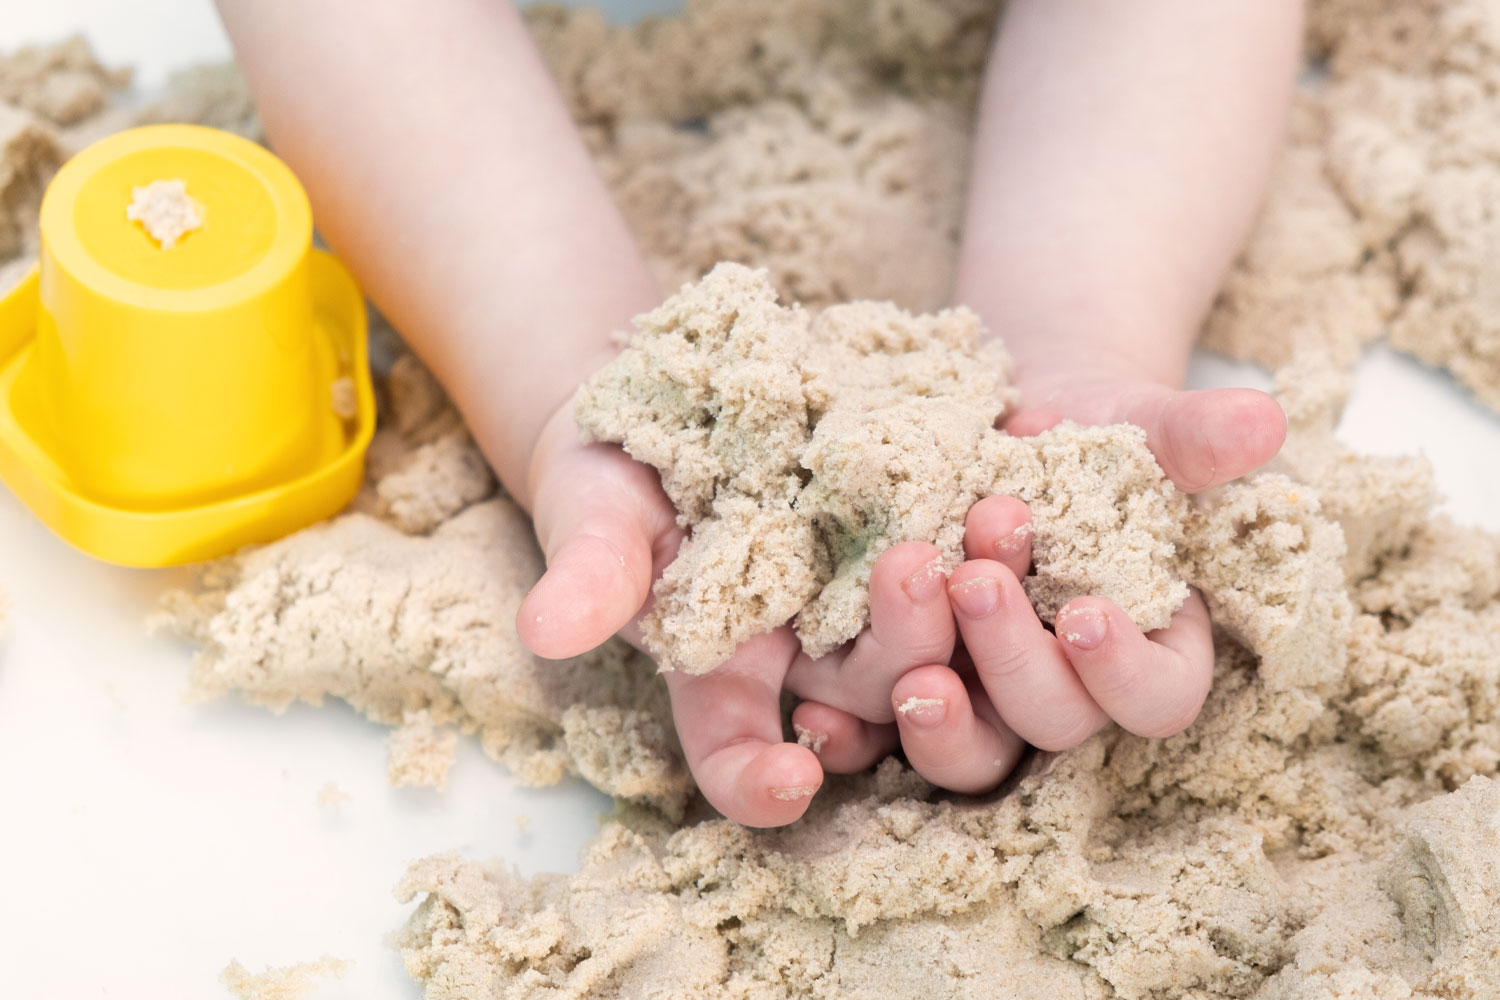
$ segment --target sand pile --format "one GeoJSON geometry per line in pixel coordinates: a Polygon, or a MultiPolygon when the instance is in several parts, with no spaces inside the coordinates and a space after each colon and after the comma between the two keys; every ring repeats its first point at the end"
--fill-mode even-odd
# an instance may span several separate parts
{"type": "Polygon", "coordinates": [[[614,796],[647,799],[671,814],[678,813],[693,787],[676,747],[664,691],[651,661],[619,641],[571,661],[539,661],[521,645],[512,625],[521,600],[544,566],[527,518],[508,498],[497,494],[494,478],[435,381],[408,355],[398,360],[383,384],[384,423],[371,448],[366,487],[350,513],[209,569],[196,592],[168,594],[162,621],[203,644],[191,676],[195,693],[212,698],[231,691],[278,711],[298,700],[318,705],[326,695],[341,698],[375,720],[394,727],[389,773],[398,784],[444,785],[458,730],[476,734],[485,750],[528,782],[547,785],[575,772],[614,796]]]}
{"type": "MultiPolygon", "coordinates": [[[[1309,52],[1326,68],[1304,88],[1263,224],[1231,276],[1207,329],[1212,344],[1275,366],[1293,437],[1274,470],[1194,505],[1164,497],[1175,564],[1196,569],[1221,629],[1215,686],[1198,724],[1163,742],[1106,731],[1072,752],[1036,757],[1003,793],[973,800],[936,794],[896,761],[824,787],[806,819],[786,830],[755,833],[705,815],[678,758],[653,664],[616,644],[562,666],[531,659],[509,630],[516,601],[541,568],[525,519],[496,488],[461,424],[419,365],[402,359],[384,385],[383,425],[355,511],[213,569],[199,592],[173,596],[169,616],[203,644],[193,681],[206,694],[234,691],[272,706],[336,695],[394,727],[393,776],[440,782],[454,729],[475,732],[488,751],[536,782],[574,771],[627,800],[571,874],[522,881],[498,866],[446,854],[413,865],[399,891],[418,904],[398,943],[430,1000],[482,997],[998,997],[1306,1000],[1488,997],[1500,994],[1500,609],[1500,539],[1432,515],[1433,486],[1422,462],[1352,456],[1330,438],[1357,348],[1377,335],[1453,370],[1482,400],[1497,406],[1496,223],[1500,7],[1475,0],[1328,1],[1312,9],[1309,52]]],[[[598,159],[667,288],[698,278],[723,258],[767,269],[769,287],[739,276],[770,327],[833,324],[819,308],[869,298],[925,313],[944,304],[957,234],[967,126],[994,5],[980,0],[775,0],[754,4],[692,3],[682,18],[622,31],[589,14],[535,13],[532,23],[598,159]]],[[[28,253],[25,202],[81,128],[9,108],[0,201],[16,232],[0,260],[28,253]]],[[[853,337],[875,326],[911,329],[961,355],[993,386],[997,370],[971,357],[961,315],[910,316],[866,304],[846,309],[853,337]]],[[[254,126],[232,74],[202,74],[152,114],[254,126]]],[[[839,532],[891,514],[881,499],[829,510],[839,532]]],[[[807,600],[836,580],[836,560],[810,567],[807,600]]],[[[772,494],[744,479],[736,494],[763,514],[772,494]]],[[[713,517],[716,505],[684,482],[678,495],[713,517]]]]}

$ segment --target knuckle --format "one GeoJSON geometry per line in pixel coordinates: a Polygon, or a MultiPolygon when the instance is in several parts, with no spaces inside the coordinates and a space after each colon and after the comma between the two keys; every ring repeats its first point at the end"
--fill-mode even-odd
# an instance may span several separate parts
{"type": "Polygon", "coordinates": [[[937,663],[946,664],[951,659],[953,648],[953,640],[951,635],[926,635],[909,640],[902,649],[891,672],[892,678],[897,678],[920,666],[937,663]]]}
{"type": "Polygon", "coordinates": [[[1138,663],[1127,657],[1117,657],[1105,665],[1091,669],[1086,679],[1086,685],[1096,700],[1108,707],[1116,705],[1128,708],[1143,697],[1145,676],[1138,663]]]}
{"type": "Polygon", "coordinates": [[[1081,715],[1075,718],[1062,720],[1054,725],[1051,732],[1047,733],[1043,738],[1031,741],[1034,746],[1047,751],[1058,751],[1069,750],[1082,744],[1098,730],[1098,722],[1091,716],[1081,715]]]}
{"type": "Polygon", "coordinates": [[[986,682],[1003,682],[1013,679],[1024,672],[1032,661],[1023,648],[1011,645],[997,647],[989,646],[978,649],[970,647],[969,651],[974,661],[977,673],[986,682]]]}
{"type": "Polygon", "coordinates": [[[1196,721],[1200,708],[1197,703],[1187,706],[1174,708],[1144,728],[1137,734],[1148,738],[1161,739],[1177,735],[1189,728],[1196,721]]]}

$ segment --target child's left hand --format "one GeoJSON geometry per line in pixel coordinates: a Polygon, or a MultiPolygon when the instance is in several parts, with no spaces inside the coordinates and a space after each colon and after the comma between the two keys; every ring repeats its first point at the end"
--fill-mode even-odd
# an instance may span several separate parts
{"type": "MultiPolygon", "coordinates": [[[[1026,743],[1051,751],[1075,747],[1111,720],[1139,736],[1164,737],[1180,732],[1193,722],[1210,687],[1214,654],[1209,615],[1201,597],[1194,591],[1166,628],[1142,635],[1124,612],[1103,597],[1082,597],[1069,602],[1057,616],[1054,633],[1043,627],[1019,582],[1030,566],[1030,514],[1023,502],[992,496],[973,506],[966,521],[965,560],[945,587],[965,652],[951,665],[941,656],[900,675],[890,686],[875,676],[833,685],[816,665],[797,664],[787,677],[787,688],[806,698],[793,715],[799,730],[818,734],[824,768],[835,773],[863,769],[900,744],[913,767],[934,785],[974,794],[992,789],[1010,772],[1026,743]],[[879,711],[870,710],[874,700],[889,692],[879,711]]],[[[1036,433],[1066,418],[1088,423],[1133,422],[1146,429],[1150,447],[1170,479],[1187,492],[1200,491],[1250,472],[1273,456],[1284,438],[1285,420],[1273,399],[1252,390],[1179,391],[1125,376],[1061,374],[1022,386],[1022,406],[1006,425],[1015,433],[1036,433]]],[[[888,619],[885,641],[910,648],[920,643],[921,634],[888,619]]],[[[872,577],[872,608],[878,585],[872,577]]]]}

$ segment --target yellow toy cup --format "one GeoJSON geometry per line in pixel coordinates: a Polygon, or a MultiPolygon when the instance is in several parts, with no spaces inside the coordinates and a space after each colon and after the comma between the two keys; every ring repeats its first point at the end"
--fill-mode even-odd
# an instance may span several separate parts
{"type": "Polygon", "coordinates": [[[186,126],[165,126],[125,131],[95,144],[65,164],[47,191],[41,209],[40,309],[34,362],[53,436],[64,448],[63,460],[78,487],[103,500],[145,508],[167,509],[232,496],[303,472],[316,462],[335,420],[327,405],[318,405],[310,269],[312,222],[306,197],[292,173],[264,148],[229,133],[186,126]],[[179,180],[201,213],[202,224],[167,250],[125,213],[135,188],[166,179],[179,180]]]}
{"type": "Polygon", "coordinates": [[[366,355],[364,304],[347,273],[330,255],[311,249],[312,221],[306,196],[293,174],[267,150],[236,135],[196,126],[165,125],[134,129],[108,137],[70,159],[50,184],[41,207],[42,248],[37,270],[0,301],[0,477],[66,540],[95,555],[132,565],[162,565],[217,556],[251,542],[264,541],[336,512],[357,492],[375,415],[366,355]],[[175,191],[190,223],[166,233],[138,210],[142,194],[164,184],[175,191]]]}

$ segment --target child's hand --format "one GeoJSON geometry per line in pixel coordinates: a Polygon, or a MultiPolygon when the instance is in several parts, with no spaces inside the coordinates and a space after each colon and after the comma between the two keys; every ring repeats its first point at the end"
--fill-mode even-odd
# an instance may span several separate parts
{"type": "Polygon", "coordinates": [[[599,645],[634,622],[646,607],[654,580],[675,556],[683,534],[655,469],[633,460],[618,445],[582,444],[570,402],[556,412],[541,433],[530,464],[529,489],[537,538],[547,558],[547,571],[526,597],[517,615],[517,629],[525,645],[538,655],[555,659],[576,656],[599,645]]]}
{"type": "MultiPolygon", "coordinates": [[[[1019,500],[993,496],[973,506],[966,522],[965,561],[950,577],[947,590],[967,656],[951,667],[938,658],[901,676],[889,691],[901,744],[911,765],[928,780],[957,792],[976,793],[994,788],[1010,771],[1026,742],[1048,751],[1074,747],[1112,719],[1138,736],[1163,737],[1182,731],[1196,716],[1208,691],[1214,663],[1209,616],[1200,595],[1192,594],[1167,628],[1142,635],[1124,612],[1103,597],[1083,597],[1068,603],[1057,616],[1054,634],[1043,627],[1019,583],[1031,564],[1029,512],[1019,500]]],[[[1022,407],[1006,426],[1015,433],[1036,433],[1066,418],[1091,423],[1129,421],[1144,427],[1159,463],[1180,488],[1194,492],[1249,473],[1273,456],[1285,435],[1285,419],[1274,400],[1253,390],[1177,391],[1146,382],[1099,374],[1059,375],[1036,386],[1023,386],[1022,407]]],[[[797,708],[798,724],[830,734],[824,748],[824,764],[867,764],[890,748],[894,735],[868,723],[884,721],[835,694],[797,708]]]]}
{"type": "MultiPolygon", "coordinates": [[[[981,103],[955,300],[972,308],[1004,339],[1016,363],[1022,405],[1006,426],[1014,433],[1035,433],[1065,418],[1088,424],[1128,421],[1142,426],[1159,464],[1179,487],[1192,492],[1243,475],[1272,457],[1284,437],[1285,421],[1273,400],[1252,390],[1178,391],[1191,344],[1253,220],[1277,145],[1299,59],[1300,1],[1233,0],[1209,9],[1186,0],[1156,0],[1123,6],[1051,0],[1014,0],[1004,11],[981,103]]],[[[1142,638],[1120,610],[1097,598],[1081,598],[1062,609],[1055,636],[1041,627],[1017,583],[1030,558],[1007,532],[1026,515],[1012,502],[990,499],[972,510],[965,541],[968,557],[948,585],[971,665],[955,670],[936,661],[902,677],[890,690],[902,744],[917,769],[943,786],[971,792],[993,787],[1017,759],[1023,737],[1052,748],[1075,745],[1110,717],[1136,732],[1160,736],[1186,726],[1202,702],[1212,670],[1212,643],[1202,599],[1192,596],[1169,628],[1142,638]]],[[[870,759],[893,739],[831,696],[799,707],[796,720],[827,734],[825,765],[870,759]]]]}
{"type": "MultiPolygon", "coordinates": [[[[841,741],[821,751],[831,770],[859,770],[896,745],[889,691],[899,678],[921,664],[948,662],[957,635],[941,572],[934,569],[935,547],[911,542],[886,552],[871,571],[872,626],[849,646],[816,662],[807,658],[789,626],[742,643],[731,660],[706,675],[666,674],[677,731],[690,769],[708,801],[730,818],[750,826],[778,826],[797,819],[822,783],[825,768],[813,750],[784,740],[781,711],[783,687],[807,697],[829,697],[884,726],[854,726],[875,736],[858,744],[859,760],[840,757],[841,741]]],[[[655,470],[634,461],[616,446],[581,444],[567,408],[548,423],[533,460],[531,489],[538,537],[548,557],[548,571],[524,601],[516,620],[525,645],[540,655],[555,658],[581,654],[619,632],[637,641],[636,621],[648,606],[651,584],[676,553],[682,534],[655,470]]],[[[820,744],[816,731],[807,740],[820,744]]]]}
{"type": "Polygon", "coordinates": [[[941,571],[931,568],[938,550],[924,543],[907,543],[885,552],[871,571],[871,625],[854,642],[814,662],[803,653],[789,625],[742,643],[731,660],[707,674],[667,673],[676,727],[690,768],[708,801],[730,818],[750,826],[779,826],[799,819],[823,781],[824,772],[853,772],[867,767],[895,747],[894,712],[887,694],[898,679],[923,664],[949,661],[956,635],[941,571]],[[784,742],[781,711],[783,689],[805,696],[836,697],[877,724],[864,723],[854,714],[837,713],[845,728],[836,732],[801,724],[802,712],[794,717],[802,744],[784,742]]]}

